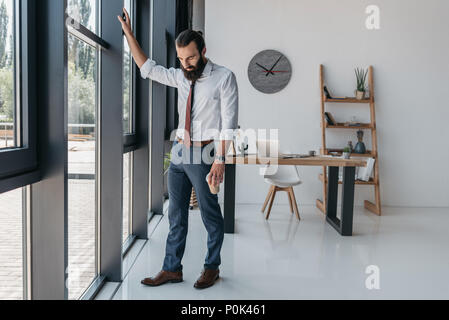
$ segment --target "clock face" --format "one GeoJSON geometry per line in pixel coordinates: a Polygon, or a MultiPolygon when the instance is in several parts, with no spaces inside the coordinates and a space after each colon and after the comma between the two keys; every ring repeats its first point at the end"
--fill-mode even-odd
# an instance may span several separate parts
{"type": "Polygon", "coordinates": [[[264,93],[269,94],[277,93],[285,88],[291,80],[292,70],[289,60],[280,52],[273,50],[266,50],[257,54],[251,61],[248,68],[248,76],[251,83],[256,89],[264,93]]]}

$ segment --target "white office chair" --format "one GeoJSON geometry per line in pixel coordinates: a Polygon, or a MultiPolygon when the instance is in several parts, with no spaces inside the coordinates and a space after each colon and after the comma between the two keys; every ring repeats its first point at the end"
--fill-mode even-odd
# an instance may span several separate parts
{"type": "MultiPolygon", "coordinates": [[[[300,219],[300,215],[298,209],[293,187],[302,184],[297,166],[278,165],[278,168],[275,174],[271,175],[270,174],[265,174],[264,177],[265,182],[271,185],[267,197],[263,206],[262,210],[263,214],[269,201],[270,202],[266,218],[268,221],[270,214],[275,196],[278,191],[284,191],[288,193],[289,202],[291,211],[291,213],[295,212],[299,221],[300,219]]],[[[268,167],[268,173],[270,172],[268,167]]]]}

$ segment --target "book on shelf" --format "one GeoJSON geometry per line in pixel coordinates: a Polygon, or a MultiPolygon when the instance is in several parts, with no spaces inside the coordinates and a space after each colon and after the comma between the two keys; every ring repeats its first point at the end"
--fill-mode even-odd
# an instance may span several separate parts
{"type": "Polygon", "coordinates": [[[356,179],[359,180],[367,182],[369,181],[373,174],[374,166],[376,160],[373,158],[360,158],[367,162],[367,166],[365,167],[358,167],[356,171],[356,179]]]}
{"type": "Polygon", "coordinates": [[[334,118],[330,112],[325,112],[325,117],[328,124],[332,126],[337,124],[336,123],[336,122],[334,118]]]}
{"type": "Polygon", "coordinates": [[[326,87],[328,86],[324,86],[323,90],[324,92],[324,96],[325,94],[326,99],[333,100],[331,99],[342,100],[348,98],[346,97],[333,97],[330,92],[328,88],[326,87]]]}
{"type": "MultiPolygon", "coordinates": [[[[374,158],[358,158],[367,162],[367,166],[365,167],[357,167],[356,170],[355,179],[360,181],[369,182],[370,180],[373,176],[373,172],[374,168],[375,160],[374,158]]],[[[339,181],[342,182],[343,178],[343,170],[339,170],[339,181]]],[[[329,172],[328,167],[327,169],[327,175],[329,172]]]]}

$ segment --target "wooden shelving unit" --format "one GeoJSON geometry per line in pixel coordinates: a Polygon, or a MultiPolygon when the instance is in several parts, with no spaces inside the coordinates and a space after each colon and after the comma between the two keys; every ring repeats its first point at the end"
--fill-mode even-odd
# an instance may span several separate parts
{"type": "Polygon", "coordinates": [[[367,129],[371,129],[373,128],[371,124],[362,124],[359,126],[350,126],[342,123],[338,123],[334,125],[330,125],[326,123],[326,128],[331,129],[367,129]]]}
{"type": "MultiPolygon", "coordinates": [[[[343,150],[341,149],[331,149],[326,147],[326,134],[328,129],[358,130],[360,129],[371,130],[372,144],[372,150],[367,150],[367,154],[352,154],[352,156],[367,157],[375,158],[374,173],[374,177],[367,182],[363,181],[355,181],[356,185],[374,186],[375,198],[375,204],[369,201],[365,201],[364,205],[366,209],[380,216],[381,212],[380,186],[379,175],[379,165],[377,141],[377,133],[375,111],[375,99],[374,92],[373,69],[372,65],[369,68],[369,73],[368,77],[370,94],[368,99],[358,100],[356,98],[334,99],[327,99],[324,92],[325,81],[324,74],[324,66],[320,64],[320,78],[321,100],[321,117],[322,139],[322,144],[321,155],[328,155],[331,153],[337,153],[342,154],[343,150]],[[341,103],[346,104],[350,103],[361,104],[369,104],[370,108],[370,114],[371,122],[363,124],[359,126],[350,126],[342,123],[338,123],[335,125],[328,125],[325,117],[326,107],[326,103],[341,103]]],[[[317,206],[324,214],[327,195],[327,186],[326,167],[323,167],[323,174],[319,174],[319,178],[323,183],[323,200],[317,200],[317,206]]]]}

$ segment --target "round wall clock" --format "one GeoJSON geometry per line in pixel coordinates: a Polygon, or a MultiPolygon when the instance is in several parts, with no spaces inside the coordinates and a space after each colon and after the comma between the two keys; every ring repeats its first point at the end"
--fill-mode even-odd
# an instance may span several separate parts
{"type": "Polygon", "coordinates": [[[268,94],[276,93],[282,90],[287,86],[291,79],[292,73],[291,65],[288,59],[280,52],[273,50],[264,50],[256,55],[251,61],[248,68],[248,76],[251,83],[254,87],[261,92],[268,94]]]}

